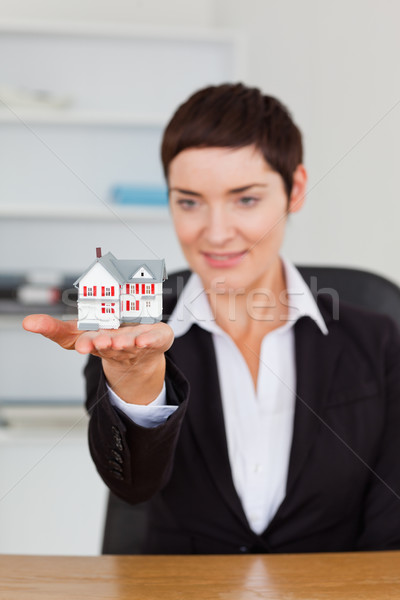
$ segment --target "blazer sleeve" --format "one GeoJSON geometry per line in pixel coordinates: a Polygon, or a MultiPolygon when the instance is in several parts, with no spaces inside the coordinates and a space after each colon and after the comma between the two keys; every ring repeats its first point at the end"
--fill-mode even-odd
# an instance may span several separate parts
{"type": "Polygon", "coordinates": [[[359,537],[357,550],[389,550],[400,549],[400,336],[394,323],[391,322],[386,334],[387,339],[384,370],[386,407],[385,424],[382,434],[380,450],[374,465],[368,465],[370,475],[363,513],[361,533],[359,537]]]}
{"type": "Polygon", "coordinates": [[[135,423],[120,411],[112,406],[109,400],[105,379],[100,358],[91,356],[85,369],[87,393],[86,407],[89,413],[89,445],[91,456],[102,479],[113,493],[130,503],[139,503],[149,499],[167,484],[172,471],[175,450],[187,406],[189,394],[189,383],[167,355],[166,360],[166,391],[168,404],[178,405],[178,409],[162,424],[153,428],[145,428],[135,423]]]}

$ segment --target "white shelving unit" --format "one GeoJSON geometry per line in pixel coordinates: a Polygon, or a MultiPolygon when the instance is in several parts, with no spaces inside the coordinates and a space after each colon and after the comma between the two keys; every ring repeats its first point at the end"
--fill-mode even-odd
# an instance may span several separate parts
{"type": "MultiPolygon", "coordinates": [[[[196,89],[206,85],[241,78],[242,41],[234,32],[206,31],[52,24],[36,26],[2,21],[0,25],[0,85],[72,96],[73,104],[65,109],[6,106],[0,101],[0,271],[19,272],[42,270],[79,274],[92,258],[98,245],[120,257],[165,257],[169,272],[185,263],[175,241],[167,208],[119,206],[111,202],[110,190],[113,185],[132,183],[162,185],[163,177],[158,156],[162,130],[174,108],[196,89]]],[[[88,454],[86,424],[76,428],[75,407],[82,406],[84,391],[82,370],[87,358],[61,349],[40,336],[26,333],[21,326],[21,319],[14,315],[0,319],[0,376],[2,383],[0,400],[23,400],[26,407],[13,406],[14,424],[0,432],[0,470],[4,499],[0,516],[2,552],[57,554],[91,554],[99,552],[106,492],[88,454]],[[68,422],[60,423],[60,409],[69,411],[68,422]],[[46,411],[47,418],[31,419],[38,410],[46,411]],[[42,407],[43,401],[53,404],[52,412],[42,407]],[[32,406],[29,416],[21,423],[22,415],[32,406]]]]}
{"type": "Polygon", "coordinates": [[[7,250],[7,263],[3,264],[5,253],[0,251],[0,270],[20,270],[37,266],[53,268],[59,265],[67,271],[74,270],[99,242],[121,256],[128,256],[141,251],[139,240],[156,238],[161,245],[172,250],[167,257],[170,270],[183,261],[177,248],[166,208],[120,206],[112,202],[111,188],[117,184],[164,185],[159,153],[162,131],[175,107],[195,90],[206,85],[239,80],[243,74],[244,39],[235,32],[218,30],[181,29],[101,25],[49,23],[37,25],[3,20],[0,24],[0,118],[0,250],[7,250]],[[70,97],[73,102],[66,108],[15,106],[2,102],[1,86],[30,91],[43,90],[57,96],[70,97]],[[135,227],[136,236],[129,241],[121,232],[123,221],[135,227]],[[21,243],[29,246],[29,254],[21,252],[21,243]],[[46,236],[47,244],[36,242],[46,236]],[[107,233],[99,226],[107,223],[107,233]]]}
{"type": "Polygon", "coordinates": [[[89,209],[81,206],[49,206],[45,204],[36,204],[33,206],[30,204],[20,204],[17,206],[10,204],[2,204],[0,207],[0,217],[7,219],[42,219],[46,221],[51,221],[55,219],[71,220],[94,221],[108,221],[121,219],[127,221],[169,221],[169,213],[168,208],[154,206],[146,207],[136,207],[112,205],[97,206],[89,209]]]}
{"type": "Polygon", "coordinates": [[[93,222],[104,221],[115,221],[120,219],[124,221],[154,221],[169,222],[169,213],[168,208],[160,207],[126,207],[115,205],[110,205],[87,208],[80,206],[65,206],[55,207],[44,204],[40,205],[22,204],[16,205],[0,204],[0,217],[6,219],[37,220],[51,221],[54,220],[65,220],[93,222]]]}
{"type": "Polygon", "coordinates": [[[58,125],[79,125],[119,127],[160,128],[164,125],[167,120],[167,116],[129,113],[109,112],[60,109],[21,109],[0,107],[0,124],[31,125],[35,124],[58,125]]]}

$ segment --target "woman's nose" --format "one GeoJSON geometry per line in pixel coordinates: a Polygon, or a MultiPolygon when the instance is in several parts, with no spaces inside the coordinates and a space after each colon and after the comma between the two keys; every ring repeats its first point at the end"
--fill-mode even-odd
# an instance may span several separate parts
{"type": "Polygon", "coordinates": [[[235,234],[235,228],[228,211],[224,210],[220,207],[218,207],[209,212],[206,230],[206,236],[209,243],[215,245],[221,246],[233,238],[235,234]]]}

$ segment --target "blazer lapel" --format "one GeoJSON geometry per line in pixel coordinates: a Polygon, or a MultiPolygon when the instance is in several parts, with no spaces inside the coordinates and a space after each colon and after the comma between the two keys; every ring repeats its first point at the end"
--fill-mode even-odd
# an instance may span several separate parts
{"type": "Polygon", "coordinates": [[[329,391],[340,354],[340,344],[335,344],[335,333],[331,332],[326,336],[322,334],[317,325],[309,318],[303,318],[298,321],[295,327],[295,340],[297,384],[293,433],[289,464],[287,487],[287,496],[289,494],[307,460],[307,456],[315,440],[319,429],[324,426],[322,412],[329,391]]]}
{"type": "Polygon", "coordinates": [[[190,384],[190,399],[186,418],[199,447],[204,456],[208,469],[217,487],[232,511],[243,521],[247,522],[241,503],[233,483],[228,452],[216,359],[214,347],[211,334],[194,324],[184,336],[176,338],[169,353],[183,371],[190,384]]]}
{"type": "Polygon", "coordinates": [[[302,471],[306,466],[307,458],[316,439],[318,431],[325,426],[323,419],[323,408],[329,394],[342,349],[342,342],[336,334],[336,329],[332,323],[332,310],[327,306],[322,298],[318,298],[319,307],[329,330],[329,335],[324,335],[314,321],[308,317],[300,318],[295,325],[295,349],[297,380],[293,435],[289,461],[288,474],[285,497],[277,512],[264,533],[268,534],[274,526],[278,523],[281,516],[294,498],[293,489],[302,471]]]}

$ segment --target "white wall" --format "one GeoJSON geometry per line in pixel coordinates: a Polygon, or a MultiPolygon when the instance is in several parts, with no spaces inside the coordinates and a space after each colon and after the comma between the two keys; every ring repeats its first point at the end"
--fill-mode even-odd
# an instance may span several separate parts
{"type": "Polygon", "coordinates": [[[308,200],[301,214],[292,216],[285,246],[286,254],[297,262],[341,264],[363,267],[385,274],[400,283],[400,272],[398,265],[400,206],[398,199],[398,165],[400,157],[398,138],[400,127],[400,80],[398,76],[400,3],[395,0],[336,0],[332,2],[317,0],[248,0],[244,2],[228,0],[216,0],[215,22],[220,26],[231,26],[246,32],[248,37],[247,82],[261,87],[265,92],[279,97],[289,106],[305,135],[306,161],[310,176],[308,200]]]}

